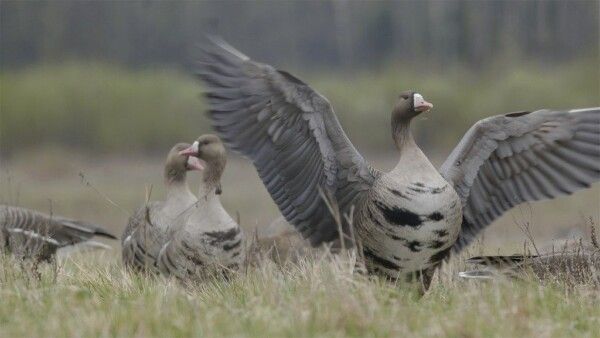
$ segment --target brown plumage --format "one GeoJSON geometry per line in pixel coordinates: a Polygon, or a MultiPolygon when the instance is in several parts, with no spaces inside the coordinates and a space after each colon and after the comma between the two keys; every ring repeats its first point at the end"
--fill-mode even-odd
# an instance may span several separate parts
{"type": "Polygon", "coordinates": [[[170,150],[165,163],[164,172],[164,181],[167,195],[164,201],[149,202],[137,209],[134,215],[130,218],[122,236],[122,258],[126,267],[136,270],[146,270],[158,273],[156,262],[160,250],[169,237],[170,233],[179,225],[183,224],[186,220],[192,207],[197,200],[195,196],[190,191],[186,181],[187,171],[200,169],[199,164],[195,158],[179,154],[183,150],[187,149],[190,145],[185,143],[179,143],[170,150]]]}
{"type": "Polygon", "coordinates": [[[95,236],[116,239],[116,237],[101,227],[87,222],[66,218],[61,216],[51,215],[28,209],[12,206],[0,205],[0,245],[6,250],[21,258],[32,258],[42,261],[48,261],[52,259],[58,249],[87,241],[95,236]]]}
{"type": "Polygon", "coordinates": [[[245,260],[245,250],[244,235],[240,226],[230,217],[221,204],[219,197],[222,191],[220,180],[226,164],[226,153],[225,148],[217,135],[201,135],[189,148],[180,153],[192,156],[196,156],[204,162],[203,167],[202,179],[200,184],[197,201],[191,209],[189,216],[186,220],[161,248],[158,258],[158,267],[165,276],[172,276],[186,283],[200,281],[206,277],[215,274],[227,274],[240,268],[245,260]]]}
{"type": "Polygon", "coordinates": [[[600,285],[600,247],[594,245],[594,240],[590,246],[578,241],[571,241],[562,247],[555,248],[551,251],[534,255],[486,256],[480,256],[469,258],[466,263],[478,266],[478,269],[459,273],[460,277],[471,279],[491,279],[501,275],[513,278],[523,278],[529,275],[534,277],[541,281],[550,281],[559,280],[568,283],[583,283],[592,282],[600,285]]]}

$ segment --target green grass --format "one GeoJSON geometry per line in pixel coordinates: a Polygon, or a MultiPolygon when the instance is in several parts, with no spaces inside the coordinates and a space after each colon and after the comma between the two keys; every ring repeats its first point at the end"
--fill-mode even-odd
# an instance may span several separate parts
{"type": "Polygon", "coordinates": [[[281,267],[265,259],[230,281],[212,280],[186,289],[171,281],[130,274],[124,271],[116,255],[91,253],[73,256],[55,266],[45,266],[39,281],[8,257],[2,259],[0,274],[0,337],[74,337],[179,337],[183,336],[288,337],[390,337],[407,336],[492,337],[593,337],[600,324],[600,293],[591,286],[584,285],[568,288],[560,283],[542,286],[532,280],[518,281],[503,280],[485,283],[458,280],[454,275],[461,262],[457,259],[440,272],[428,294],[421,299],[413,289],[358,275],[352,273],[353,262],[345,257],[333,259],[328,255],[315,259],[308,259],[281,267]]]}
{"type": "MultiPolygon", "coordinates": [[[[200,85],[187,74],[174,70],[149,68],[134,70],[108,64],[84,62],[67,62],[60,64],[34,66],[20,70],[0,72],[0,120],[1,152],[13,153],[42,144],[52,144],[77,148],[87,151],[125,154],[135,150],[156,154],[163,145],[194,138],[201,133],[210,132],[210,126],[204,115],[205,106],[199,97],[200,85]]],[[[597,60],[590,58],[568,64],[554,65],[529,64],[525,63],[496,66],[482,72],[473,72],[467,68],[449,65],[443,70],[431,70],[415,65],[385,65],[376,69],[314,73],[309,70],[293,71],[330,99],[351,139],[360,148],[389,150],[392,146],[389,133],[389,113],[400,92],[409,89],[417,90],[436,106],[431,112],[419,118],[416,124],[417,136],[422,145],[446,151],[458,142],[460,136],[476,121],[489,115],[519,110],[583,107],[600,105],[597,60]]]]}

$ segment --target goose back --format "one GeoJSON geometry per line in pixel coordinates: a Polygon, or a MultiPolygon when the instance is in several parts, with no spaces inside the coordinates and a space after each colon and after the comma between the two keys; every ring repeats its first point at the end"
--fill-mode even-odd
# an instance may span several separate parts
{"type": "Polygon", "coordinates": [[[95,236],[116,239],[116,237],[101,227],[93,224],[58,216],[51,215],[28,209],[12,206],[0,205],[0,221],[1,245],[8,251],[22,258],[35,258],[41,260],[51,260],[58,249],[64,247],[87,241],[95,236]]]}

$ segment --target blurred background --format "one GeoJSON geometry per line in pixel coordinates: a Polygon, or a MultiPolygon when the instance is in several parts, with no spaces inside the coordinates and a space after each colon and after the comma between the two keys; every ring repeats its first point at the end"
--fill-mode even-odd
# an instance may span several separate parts
{"type": "MultiPolygon", "coordinates": [[[[479,119],[494,114],[542,108],[574,108],[600,105],[599,1],[392,1],[364,2],[343,0],[302,2],[282,1],[1,1],[0,8],[0,203],[21,205],[97,222],[120,233],[130,212],[144,201],[146,188],[153,186],[152,199],[162,198],[162,159],[175,142],[190,141],[212,129],[205,118],[200,85],[193,77],[194,56],[205,33],[218,34],[252,58],[292,72],[330,99],[345,129],[357,148],[377,167],[389,170],[397,161],[389,131],[390,110],[399,93],[410,88],[419,91],[436,107],[414,124],[418,142],[435,163],[439,165],[469,127],[479,119]]],[[[484,237],[492,250],[497,247],[520,248],[525,237],[519,227],[529,223],[536,238],[543,242],[573,234],[587,234],[590,222],[599,223],[600,188],[594,188],[560,200],[521,206],[494,224],[484,237]]],[[[231,214],[239,213],[243,225],[250,228],[266,226],[279,215],[249,162],[232,156],[224,178],[224,204],[231,214]]]]}

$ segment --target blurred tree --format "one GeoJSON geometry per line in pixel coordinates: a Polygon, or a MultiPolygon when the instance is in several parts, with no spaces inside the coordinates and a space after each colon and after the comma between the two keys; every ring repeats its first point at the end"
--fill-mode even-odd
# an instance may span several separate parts
{"type": "Polygon", "coordinates": [[[185,65],[193,58],[194,43],[202,40],[202,34],[207,32],[219,34],[257,58],[268,59],[274,54],[293,67],[365,66],[392,59],[426,62],[435,65],[459,62],[481,67],[502,57],[534,57],[544,62],[560,61],[598,53],[598,0],[550,1],[393,1],[365,2],[341,0],[304,2],[242,1],[44,1],[39,2],[3,0],[0,4],[0,61],[3,68],[74,58],[107,60],[134,66],[159,63],[185,65]]]}

